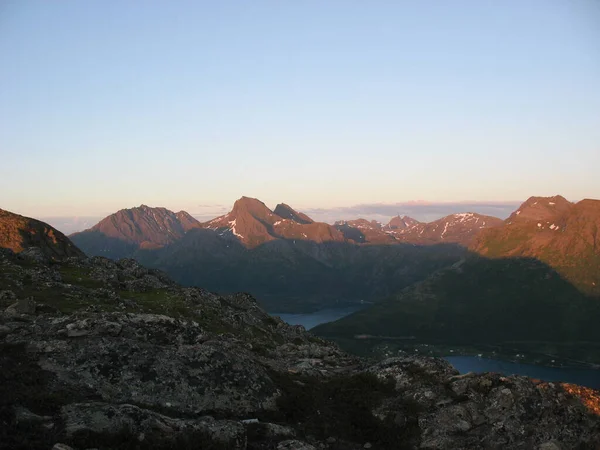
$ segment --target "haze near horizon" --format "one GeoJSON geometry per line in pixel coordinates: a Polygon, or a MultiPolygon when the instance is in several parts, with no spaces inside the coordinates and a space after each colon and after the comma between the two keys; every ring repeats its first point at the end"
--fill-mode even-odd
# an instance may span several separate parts
{"type": "Polygon", "coordinates": [[[0,98],[0,150],[4,168],[0,183],[0,207],[33,217],[97,216],[142,203],[195,213],[198,205],[230,206],[241,195],[256,197],[271,205],[284,201],[297,209],[334,210],[358,205],[393,204],[421,198],[433,203],[482,202],[513,202],[534,195],[563,195],[570,200],[600,196],[600,179],[595,172],[600,163],[600,4],[595,1],[417,2],[300,2],[212,3],[49,2],[33,1],[4,2],[0,7],[0,98]]]}

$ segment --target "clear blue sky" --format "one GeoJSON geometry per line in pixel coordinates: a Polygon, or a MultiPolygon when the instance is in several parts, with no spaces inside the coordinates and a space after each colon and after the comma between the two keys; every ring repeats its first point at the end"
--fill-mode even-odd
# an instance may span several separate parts
{"type": "Polygon", "coordinates": [[[103,214],[142,203],[192,211],[200,204],[229,204],[242,195],[257,197],[271,205],[283,201],[299,207],[331,207],[373,202],[491,200],[520,200],[532,195],[561,194],[572,200],[600,195],[600,0],[309,1],[47,1],[11,0],[0,2],[0,207],[33,216],[103,214]]]}

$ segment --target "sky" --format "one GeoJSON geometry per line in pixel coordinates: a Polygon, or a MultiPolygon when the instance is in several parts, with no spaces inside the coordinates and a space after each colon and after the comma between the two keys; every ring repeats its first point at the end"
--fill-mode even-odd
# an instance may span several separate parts
{"type": "Polygon", "coordinates": [[[417,200],[432,202],[514,202],[535,195],[562,195],[571,200],[600,197],[600,0],[528,0],[326,1],[217,1],[6,0],[0,3],[0,208],[35,217],[66,216],[103,216],[123,208],[144,204],[200,214],[229,208],[242,195],[259,198],[271,206],[283,201],[299,209],[330,210],[368,204],[392,204],[417,200]]]}

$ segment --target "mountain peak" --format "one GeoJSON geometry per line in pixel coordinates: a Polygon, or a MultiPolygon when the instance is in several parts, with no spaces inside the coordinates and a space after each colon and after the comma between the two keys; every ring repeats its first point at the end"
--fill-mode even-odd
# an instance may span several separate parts
{"type": "Polygon", "coordinates": [[[399,215],[392,218],[389,222],[385,227],[389,229],[407,229],[419,224],[420,222],[408,216],[404,215],[402,217],[399,215]]]}
{"type": "Polygon", "coordinates": [[[535,220],[542,221],[549,220],[567,211],[574,205],[563,197],[559,195],[550,197],[545,197],[533,196],[527,199],[507,220],[511,222],[515,220],[535,220]]]}
{"type": "Polygon", "coordinates": [[[234,213],[243,211],[247,211],[252,214],[256,214],[259,216],[265,216],[273,212],[261,201],[255,198],[243,196],[241,198],[235,201],[232,212],[234,213]]]}
{"type": "Polygon", "coordinates": [[[72,239],[85,250],[95,254],[99,252],[108,256],[119,257],[123,256],[133,248],[157,248],[170,244],[182,237],[189,229],[199,227],[200,223],[185,211],[181,211],[177,214],[163,207],[153,207],[143,204],[138,207],[120,210],[106,217],[90,229],[71,235],[72,239]]]}
{"type": "Polygon", "coordinates": [[[285,203],[278,204],[275,211],[271,211],[264,203],[254,198],[242,197],[234,203],[233,209],[229,213],[214,219],[201,226],[216,231],[221,235],[225,235],[228,231],[247,247],[252,248],[267,242],[279,239],[292,240],[310,240],[315,242],[334,241],[344,241],[343,235],[333,227],[325,223],[315,222],[304,214],[296,211],[285,203]]]}
{"type": "Polygon", "coordinates": [[[302,224],[307,224],[315,222],[309,217],[305,214],[297,211],[288,205],[284,203],[279,203],[276,207],[274,211],[275,214],[284,219],[289,219],[302,224]]]}

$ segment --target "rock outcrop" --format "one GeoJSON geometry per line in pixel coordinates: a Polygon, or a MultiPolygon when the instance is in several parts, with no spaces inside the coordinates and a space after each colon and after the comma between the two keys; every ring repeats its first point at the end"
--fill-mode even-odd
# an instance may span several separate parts
{"type": "Polygon", "coordinates": [[[594,409],[594,391],[492,374],[460,376],[451,365],[441,359],[407,356],[375,362],[348,355],[333,344],[309,334],[300,326],[291,326],[261,310],[254,299],[246,294],[220,296],[198,288],[181,288],[157,270],[146,269],[133,260],[112,261],[104,258],[71,258],[57,264],[2,249],[0,263],[0,448],[65,449],[161,448],[260,449],[428,449],[495,448],[501,449],[597,448],[600,441],[600,419],[594,409]]]}

